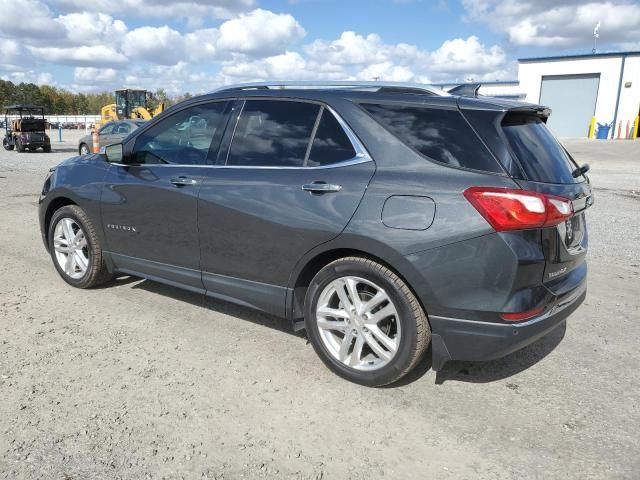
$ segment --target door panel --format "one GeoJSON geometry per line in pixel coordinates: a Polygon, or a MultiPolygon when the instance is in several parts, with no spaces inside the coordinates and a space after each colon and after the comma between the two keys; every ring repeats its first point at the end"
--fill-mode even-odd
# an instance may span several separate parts
{"type": "MultiPolygon", "coordinates": [[[[107,250],[114,253],[138,259],[151,261],[195,271],[199,270],[199,244],[197,232],[197,198],[200,181],[204,178],[203,167],[185,166],[139,165],[126,166],[112,165],[107,174],[105,191],[102,198],[102,214],[107,250]],[[198,182],[192,185],[174,185],[171,181],[182,177],[198,182]]],[[[175,272],[188,285],[202,287],[200,278],[187,271],[182,273],[175,272]]],[[[143,269],[140,273],[151,273],[157,269],[149,264],[149,271],[143,269]]],[[[130,269],[135,269],[126,258],[121,258],[121,263],[126,262],[130,269]]],[[[172,280],[179,282],[178,277],[172,280]]],[[[145,264],[137,262],[138,266],[145,264]]]]}
{"type": "Polygon", "coordinates": [[[217,101],[188,106],[143,129],[131,142],[135,142],[133,148],[125,150],[124,165],[113,164],[107,173],[106,186],[102,199],[102,215],[108,251],[116,254],[113,258],[117,267],[153,278],[160,279],[203,291],[200,270],[200,254],[197,219],[198,192],[209,167],[208,160],[210,154],[215,158],[228,117],[227,102],[217,101]]]}
{"type": "Polygon", "coordinates": [[[355,211],[374,170],[373,161],[349,166],[321,169],[283,169],[217,168],[209,170],[200,192],[198,209],[199,213],[198,223],[201,236],[201,263],[203,271],[286,287],[295,263],[310,249],[337,236],[343,229],[355,211]],[[302,186],[314,182],[341,185],[340,191],[317,194],[303,191],[302,186]]]}

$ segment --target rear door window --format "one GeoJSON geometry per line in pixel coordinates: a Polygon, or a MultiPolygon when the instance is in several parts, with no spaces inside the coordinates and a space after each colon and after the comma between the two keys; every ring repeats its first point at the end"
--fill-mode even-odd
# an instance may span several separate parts
{"type": "Polygon", "coordinates": [[[458,110],[450,110],[417,106],[382,104],[361,104],[379,123],[410,147],[432,160],[449,166],[498,173],[505,172],[462,116],[458,110]]]}
{"type": "Polygon", "coordinates": [[[227,165],[242,166],[303,167],[312,133],[320,112],[320,105],[311,103],[275,100],[246,100],[243,108],[239,117],[227,158],[227,165]]]}
{"type": "Polygon", "coordinates": [[[578,183],[583,180],[582,175],[575,179],[572,174],[577,166],[542,121],[538,117],[518,115],[508,115],[502,123],[502,127],[512,151],[519,162],[528,180],[539,182],[561,184],[578,183]]]}

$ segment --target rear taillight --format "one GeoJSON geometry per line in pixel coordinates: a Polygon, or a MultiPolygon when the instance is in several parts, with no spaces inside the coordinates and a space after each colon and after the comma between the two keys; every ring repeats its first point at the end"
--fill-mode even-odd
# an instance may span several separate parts
{"type": "Polygon", "coordinates": [[[560,197],[517,189],[486,187],[471,187],[464,191],[464,195],[467,199],[489,223],[497,231],[505,231],[549,227],[554,226],[573,216],[573,206],[570,200],[560,197]]]}

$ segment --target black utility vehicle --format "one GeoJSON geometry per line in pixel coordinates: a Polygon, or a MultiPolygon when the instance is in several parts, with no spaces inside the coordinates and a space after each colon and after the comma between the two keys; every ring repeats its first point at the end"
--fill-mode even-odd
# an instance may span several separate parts
{"type": "Polygon", "coordinates": [[[5,135],[3,141],[3,146],[5,150],[13,150],[14,148],[19,152],[23,152],[26,150],[35,150],[38,148],[42,148],[44,152],[51,152],[51,146],[49,137],[46,133],[47,122],[44,116],[44,111],[43,107],[28,105],[13,105],[6,107],[4,123],[5,129],[5,135]]]}
{"type": "Polygon", "coordinates": [[[119,274],[144,277],[288,318],[296,329],[304,328],[320,358],[335,372],[355,382],[375,386],[397,381],[419,362],[430,343],[434,370],[450,359],[485,360],[503,356],[536,340],[561,324],[585,299],[587,232],[584,213],[593,201],[585,166],[580,168],[544,125],[551,111],[541,106],[486,97],[452,95],[419,84],[349,83],[334,84],[255,84],[230,87],[177,104],[102,153],[72,158],[56,167],[45,180],[40,201],[40,222],[43,239],[58,272],[67,283],[80,288],[94,287],[119,274]]]}

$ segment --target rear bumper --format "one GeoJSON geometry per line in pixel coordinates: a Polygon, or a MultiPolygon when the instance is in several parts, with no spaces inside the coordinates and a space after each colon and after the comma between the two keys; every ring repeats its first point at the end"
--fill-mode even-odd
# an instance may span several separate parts
{"type": "Polygon", "coordinates": [[[568,316],[576,310],[586,297],[586,278],[578,287],[564,295],[558,296],[545,313],[533,319],[524,322],[510,324],[485,322],[434,316],[429,317],[432,330],[433,369],[438,372],[448,360],[486,361],[500,358],[520,349],[532,343],[550,332],[565,321],[568,316]]]}

